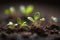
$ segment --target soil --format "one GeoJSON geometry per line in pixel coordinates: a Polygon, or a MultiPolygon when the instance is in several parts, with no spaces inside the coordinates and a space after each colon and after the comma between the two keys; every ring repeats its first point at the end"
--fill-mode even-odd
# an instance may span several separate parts
{"type": "MultiPolygon", "coordinates": [[[[33,40],[37,40],[38,39],[38,40],[41,40],[39,38],[42,37],[42,39],[45,38],[49,37],[50,35],[59,35],[60,27],[59,26],[53,24],[53,25],[51,25],[50,27],[47,27],[44,29],[44,27],[41,28],[35,28],[34,25],[28,28],[27,30],[26,28],[19,28],[19,25],[18,28],[17,27],[12,29],[11,28],[0,27],[0,38],[1,38],[1,40],[18,40],[18,39],[20,40],[19,37],[23,37],[24,39],[23,40],[26,38],[28,40],[29,38],[33,40]],[[18,37],[18,35],[21,35],[18,37]],[[37,38],[37,39],[34,38],[37,38]],[[47,30],[45,31],[45,30],[47,30]],[[11,35],[13,35],[11,36],[11,35]],[[15,34],[16,33],[16,34],[15,34]],[[14,34],[15,34],[15,35],[14,34]],[[18,38],[17,38],[18,37],[18,38]]],[[[31,24],[29,20],[27,20],[27,18],[23,16],[22,20],[27,21],[30,26],[32,23],[31,24]]],[[[60,39],[60,37],[59,38],[56,38],[52,40],[57,40],[58,39],[59,40],[60,39]]],[[[15,19],[12,18],[12,19],[10,18],[8,20],[11,19],[11,22],[13,20],[14,21],[15,19]]],[[[46,40],[49,40],[49,39],[46,39],[46,40]]],[[[7,21],[6,21],[7,22],[7,21]]],[[[16,21],[15,21],[16,22],[16,21]]],[[[22,40],[22,39],[21,39],[22,40]]]]}

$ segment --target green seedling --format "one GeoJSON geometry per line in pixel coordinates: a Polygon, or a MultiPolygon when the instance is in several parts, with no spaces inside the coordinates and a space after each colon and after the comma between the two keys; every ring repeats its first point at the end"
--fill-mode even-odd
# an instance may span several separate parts
{"type": "Polygon", "coordinates": [[[10,8],[5,10],[5,15],[13,15],[15,12],[15,8],[14,7],[10,7],[10,8]]]}
{"type": "Polygon", "coordinates": [[[34,18],[30,17],[28,17],[28,21],[29,20],[34,23],[35,22],[39,19],[40,15],[39,11],[38,13],[37,11],[34,15],[34,18]]]}
{"type": "Polygon", "coordinates": [[[19,25],[17,24],[13,24],[13,22],[10,22],[7,24],[8,28],[15,28],[15,26],[19,25]]]}
{"type": "Polygon", "coordinates": [[[29,19],[32,23],[33,22],[34,27],[37,23],[38,18],[39,20],[40,14],[41,13],[37,12],[35,13],[33,19],[32,17],[28,17],[28,21],[29,19]]]}
{"type": "Polygon", "coordinates": [[[21,28],[28,28],[28,27],[27,23],[22,21],[21,18],[18,17],[17,20],[17,24],[19,24],[21,28]]]}
{"type": "Polygon", "coordinates": [[[14,7],[10,7],[10,8],[5,10],[5,15],[9,15],[10,20],[11,19],[14,19],[15,15],[15,8],[14,7]]]}
{"type": "Polygon", "coordinates": [[[20,6],[20,10],[26,17],[30,15],[29,14],[33,11],[33,7],[34,6],[30,5],[29,6],[28,5],[26,9],[25,6],[20,6]]]}

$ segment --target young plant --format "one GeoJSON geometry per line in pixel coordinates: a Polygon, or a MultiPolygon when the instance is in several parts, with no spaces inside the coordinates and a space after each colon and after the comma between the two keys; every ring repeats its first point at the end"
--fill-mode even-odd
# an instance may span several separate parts
{"type": "Polygon", "coordinates": [[[57,17],[51,16],[50,23],[50,25],[53,24],[57,23],[58,21],[57,17]]]}
{"type": "Polygon", "coordinates": [[[58,19],[56,17],[52,16],[51,18],[54,22],[58,22],[58,19]]]}
{"type": "Polygon", "coordinates": [[[45,21],[45,18],[41,18],[40,21],[43,22],[45,21]]]}
{"type": "Polygon", "coordinates": [[[10,22],[7,24],[8,28],[15,28],[15,26],[19,25],[17,24],[13,24],[13,22],[10,22]]]}
{"type": "Polygon", "coordinates": [[[37,12],[35,13],[33,19],[32,17],[28,17],[28,21],[29,19],[32,23],[33,22],[34,27],[35,26],[39,23],[37,23],[38,18],[39,20],[40,14],[41,13],[37,12]]]}
{"type": "Polygon", "coordinates": [[[20,6],[20,10],[25,16],[25,17],[29,16],[29,14],[33,11],[33,7],[34,6],[30,5],[29,6],[28,5],[26,9],[25,6],[20,6]]]}
{"type": "Polygon", "coordinates": [[[5,10],[5,15],[11,15],[15,13],[15,8],[14,7],[10,7],[10,8],[5,10]]]}
{"type": "Polygon", "coordinates": [[[21,18],[18,17],[17,20],[17,24],[19,24],[21,28],[28,28],[28,27],[27,23],[22,21],[21,18]]]}
{"type": "Polygon", "coordinates": [[[10,7],[10,8],[5,10],[5,15],[9,15],[9,17],[14,17],[15,12],[15,8],[14,7],[10,7]]]}
{"type": "Polygon", "coordinates": [[[45,21],[45,18],[41,18],[40,20],[40,24],[45,21]]]}

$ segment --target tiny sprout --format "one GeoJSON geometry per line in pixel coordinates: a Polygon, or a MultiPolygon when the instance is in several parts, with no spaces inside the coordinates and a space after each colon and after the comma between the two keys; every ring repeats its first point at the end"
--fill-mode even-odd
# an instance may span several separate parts
{"type": "Polygon", "coordinates": [[[33,11],[33,7],[34,6],[30,5],[29,6],[28,5],[26,9],[25,6],[20,6],[20,10],[25,16],[29,16],[29,14],[33,11]]]}
{"type": "Polygon", "coordinates": [[[10,7],[10,12],[13,13],[15,12],[15,8],[14,7],[10,7]]]}
{"type": "Polygon", "coordinates": [[[10,22],[6,25],[13,25],[13,22],[10,22]]]}
{"type": "Polygon", "coordinates": [[[44,22],[45,20],[45,18],[41,18],[40,21],[44,22]]]}
{"type": "Polygon", "coordinates": [[[11,15],[15,13],[15,8],[14,7],[10,7],[10,8],[5,10],[5,15],[11,15]]]}
{"type": "Polygon", "coordinates": [[[38,23],[37,22],[38,18],[39,20],[40,14],[41,13],[37,12],[35,13],[33,19],[32,17],[28,17],[28,21],[29,20],[34,23],[31,24],[35,26],[33,27],[39,27],[38,23]]]}
{"type": "Polygon", "coordinates": [[[28,21],[29,20],[33,22],[36,22],[39,18],[40,17],[40,13],[38,12],[37,11],[34,15],[34,18],[30,17],[28,17],[28,21]]]}
{"type": "Polygon", "coordinates": [[[42,23],[43,22],[45,21],[45,18],[41,18],[40,21],[40,27],[42,23]]]}
{"type": "Polygon", "coordinates": [[[20,6],[20,11],[23,13],[25,13],[25,9],[26,11],[25,6],[20,6]]]}
{"type": "Polygon", "coordinates": [[[22,27],[26,27],[24,28],[28,27],[27,23],[22,21],[21,18],[18,17],[17,20],[17,24],[21,25],[19,26],[22,27]]]}
{"type": "Polygon", "coordinates": [[[15,26],[19,25],[17,24],[13,24],[13,22],[10,22],[7,24],[8,28],[15,28],[15,26]]]}
{"type": "Polygon", "coordinates": [[[54,22],[58,22],[58,19],[56,17],[52,16],[51,18],[54,22]]]}

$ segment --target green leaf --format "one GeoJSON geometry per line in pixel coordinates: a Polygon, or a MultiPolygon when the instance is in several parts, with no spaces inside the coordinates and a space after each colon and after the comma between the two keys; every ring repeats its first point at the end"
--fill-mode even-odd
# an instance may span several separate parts
{"type": "Polygon", "coordinates": [[[23,13],[25,13],[26,9],[25,11],[25,6],[20,6],[20,11],[23,13]]]}
{"type": "Polygon", "coordinates": [[[28,26],[26,22],[23,22],[21,25],[21,27],[23,27],[28,26]]]}
{"type": "Polygon", "coordinates": [[[34,19],[32,17],[28,17],[28,20],[32,21],[33,23],[34,21],[34,19]]]}
{"type": "Polygon", "coordinates": [[[39,19],[40,15],[39,11],[38,13],[37,11],[34,16],[34,20],[37,21],[39,19]]]}
{"type": "Polygon", "coordinates": [[[26,8],[26,12],[25,12],[27,16],[33,11],[33,7],[34,6],[30,5],[26,8]]]}
{"type": "Polygon", "coordinates": [[[18,17],[17,19],[17,23],[20,24],[22,24],[22,22],[21,18],[18,17]]]}
{"type": "Polygon", "coordinates": [[[7,8],[5,11],[5,15],[9,15],[10,13],[10,12],[7,8]]]}

